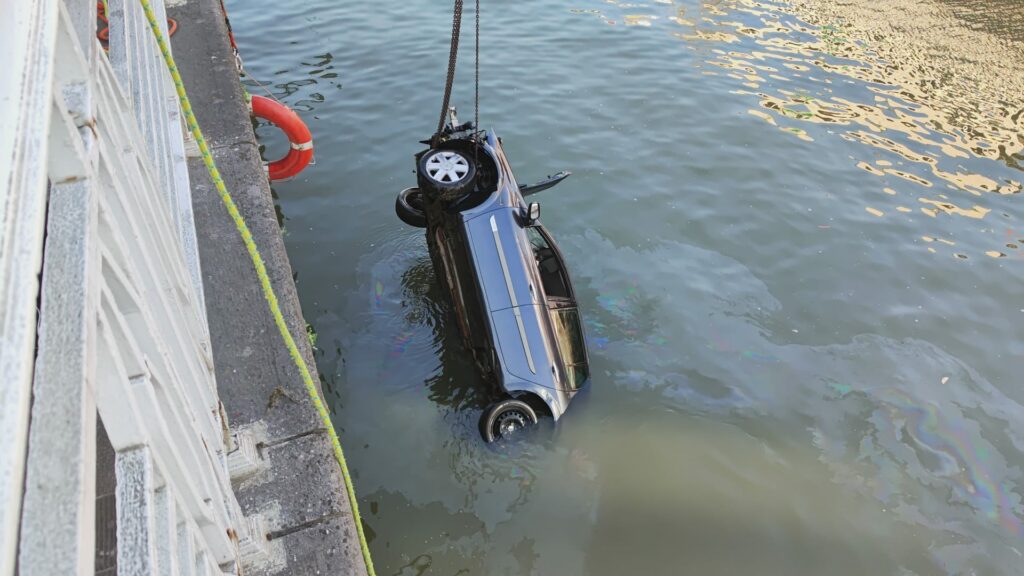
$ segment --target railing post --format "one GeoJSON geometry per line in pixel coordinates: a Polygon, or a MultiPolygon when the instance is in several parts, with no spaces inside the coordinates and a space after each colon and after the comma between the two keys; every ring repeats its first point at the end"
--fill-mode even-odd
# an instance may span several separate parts
{"type": "Polygon", "coordinates": [[[177,543],[178,533],[176,527],[176,504],[166,485],[155,492],[156,517],[156,536],[158,567],[158,571],[161,576],[175,576],[179,575],[177,551],[177,543]]]}
{"type": "Polygon", "coordinates": [[[89,61],[97,45],[96,40],[97,1],[89,0],[63,0],[71,19],[72,27],[78,39],[79,47],[89,61]]]}
{"type": "Polygon", "coordinates": [[[60,574],[92,574],[95,548],[96,409],[93,394],[95,345],[94,334],[98,272],[96,265],[96,222],[95,139],[89,126],[93,123],[90,70],[74,30],[74,21],[66,9],[61,5],[54,54],[60,61],[54,82],[50,148],[50,193],[37,353],[19,549],[19,572],[22,576],[60,574]]]}
{"type": "Polygon", "coordinates": [[[149,448],[140,447],[135,449],[120,451],[116,457],[116,467],[117,485],[116,493],[117,511],[118,573],[134,576],[157,576],[156,539],[154,488],[155,481],[152,461],[149,448]]]}
{"type": "Polygon", "coordinates": [[[19,551],[19,571],[22,576],[62,574],[91,574],[94,559],[96,411],[91,384],[93,380],[91,319],[94,313],[90,291],[95,282],[92,227],[95,219],[93,182],[86,179],[71,183],[54,185],[51,189],[46,255],[43,276],[41,323],[35,382],[19,551]]]}
{"type": "Polygon", "coordinates": [[[4,14],[0,21],[0,54],[4,54],[5,64],[0,73],[0,174],[0,343],[0,446],[0,573],[7,574],[14,570],[19,529],[36,331],[36,308],[39,286],[37,279],[40,269],[47,193],[47,142],[51,112],[53,60],[39,57],[50,53],[54,45],[57,26],[57,0],[24,0],[4,4],[4,14]]]}

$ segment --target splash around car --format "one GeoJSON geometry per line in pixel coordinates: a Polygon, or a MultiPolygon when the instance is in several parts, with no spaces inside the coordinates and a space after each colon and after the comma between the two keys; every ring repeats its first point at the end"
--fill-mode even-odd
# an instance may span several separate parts
{"type": "Polygon", "coordinates": [[[538,415],[549,415],[556,421],[564,414],[572,398],[588,383],[590,374],[584,329],[572,284],[561,250],[540,220],[540,204],[525,202],[525,197],[551,187],[570,175],[565,171],[533,186],[518,186],[499,139],[492,131],[475,132],[471,123],[459,125],[452,108],[441,138],[427,142],[432,146],[416,155],[418,186],[401,191],[396,200],[396,214],[408,225],[426,229],[427,242],[436,276],[449,294],[465,349],[470,352],[483,376],[499,388],[503,397],[485,410],[480,421],[481,433],[488,442],[508,438],[538,422],[538,415]]]}

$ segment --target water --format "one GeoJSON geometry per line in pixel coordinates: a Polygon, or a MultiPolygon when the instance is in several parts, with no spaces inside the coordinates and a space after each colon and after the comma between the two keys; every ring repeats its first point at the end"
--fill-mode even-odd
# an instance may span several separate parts
{"type": "MultiPolygon", "coordinates": [[[[1012,0],[853,0],[840,6],[820,0],[786,2],[659,0],[627,4],[594,0],[483,3],[482,119],[499,131],[521,182],[568,168],[575,176],[537,198],[569,261],[588,326],[594,380],[558,427],[546,426],[522,445],[498,450],[482,444],[475,426],[491,396],[460,349],[448,305],[435,283],[421,232],[405,227],[393,214],[394,195],[414,182],[412,156],[437,123],[450,24],[448,1],[364,2],[314,0],[297,6],[256,0],[227,4],[248,71],[304,116],[315,136],[317,163],[296,180],[275,186],[305,315],[317,332],[318,364],[353,471],[379,574],[1019,574],[1024,563],[1024,386],[1024,222],[1020,195],[1024,157],[1024,10],[1012,0]]],[[[454,100],[466,119],[472,114],[471,36],[467,33],[454,100]]],[[[269,157],[282,153],[285,145],[274,129],[261,128],[269,157]]]]}

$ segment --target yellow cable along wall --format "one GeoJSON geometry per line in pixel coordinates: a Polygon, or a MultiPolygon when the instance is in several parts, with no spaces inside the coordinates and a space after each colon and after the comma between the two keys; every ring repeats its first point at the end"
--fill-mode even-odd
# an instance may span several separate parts
{"type": "Polygon", "coordinates": [[[362,554],[370,576],[376,576],[365,536],[352,481],[338,436],[331,421],[329,413],[312,378],[308,368],[287,326],[261,256],[247,225],[226,187],[195,117],[181,77],[166,40],[148,0],[140,0],[149,24],[172,77],[187,125],[198,145],[204,163],[223,203],[234,223],[244,243],[256,272],[257,277],[276,326],[289,353],[300,374],[306,389],[329,436],[335,457],[340,467],[354,516],[362,554]]]}

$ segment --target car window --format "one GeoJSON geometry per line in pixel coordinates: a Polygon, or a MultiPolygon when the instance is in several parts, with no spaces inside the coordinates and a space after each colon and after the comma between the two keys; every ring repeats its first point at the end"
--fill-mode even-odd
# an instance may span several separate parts
{"type": "Polygon", "coordinates": [[[588,376],[588,367],[586,361],[586,355],[578,310],[574,308],[554,308],[549,311],[553,324],[560,356],[566,368],[567,384],[572,389],[576,389],[584,383],[588,376]]]}
{"type": "Polygon", "coordinates": [[[537,227],[527,227],[526,231],[540,275],[545,294],[550,298],[560,298],[567,299],[571,297],[569,292],[568,281],[565,270],[557,251],[553,248],[537,227]]]}
{"type": "Polygon", "coordinates": [[[589,376],[588,367],[584,363],[567,367],[568,379],[568,387],[573,390],[578,389],[585,384],[589,376]]]}

